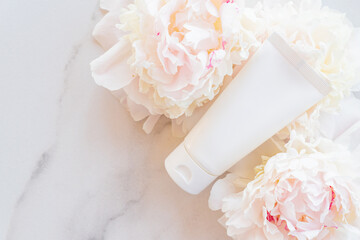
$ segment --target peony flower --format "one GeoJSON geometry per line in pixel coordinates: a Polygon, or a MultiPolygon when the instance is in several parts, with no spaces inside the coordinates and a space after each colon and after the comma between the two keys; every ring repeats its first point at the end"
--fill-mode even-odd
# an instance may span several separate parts
{"type": "Polygon", "coordinates": [[[246,181],[235,174],[229,174],[225,179],[217,181],[212,190],[209,205],[213,210],[222,209],[224,215],[221,221],[226,228],[228,235],[235,239],[298,239],[302,240],[309,239],[360,239],[360,203],[358,186],[359,182],[359,163],[354,160],[352,155],[343,147],[325,139],[321,139],[316,143],[312,144],[308,143],[301,137],[292,132],[290,140],[286,146],[287,151],[266,159],[263,165],[256,168],[258,172],[255,179],[246,185],[246,181]]]}
{"type": "Polygon", "coordinates": [[[243,1],[209,0],[181,0],[163,1],[137,0],[126,8],[121,8],[116,1],[103,0],[101,5],[105,10],[109,11],[94,30],[94,36],[107,51],[104,55],[93,61],[91,67],[96,83],[112,91],[126,104],[135,120],[140,120],[149,117],[145,123],[144,128],[149,133],[160,115],[164,115],[172,120],[183,116],[190,116],[196,108],[213,99],[219,91],[225,76],[233,74],[233,64],[241,64],[248,59],[252,51],[260,46],[261,35],[265,28],[257,14],[259,7],[250,9],[244,7],[243,1]]]}

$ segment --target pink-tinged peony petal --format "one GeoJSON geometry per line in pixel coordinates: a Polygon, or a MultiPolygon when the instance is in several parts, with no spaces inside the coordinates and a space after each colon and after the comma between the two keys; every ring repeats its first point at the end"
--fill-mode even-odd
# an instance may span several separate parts
{"type": "Polygon", "coordinates": [[[133,80],[132,80],[130,84],[126,85],[123,89],[129,99],[130,99],[135,103],[143,106],[149,111],[150,115],[160,115],[161,110],[159,109],[150,102],[147,95],[143,94],[139,91],[139,79],[138,77],[133,80]]]}
{"type": "Polygon", "coordinates": [[[234,23],[235,20],[236,22],[236,17],[234,16],[238,15],[238,13],[232,4],[223,4],[221,8],[220,13],[222,21],[222,29],[225,36],[225,37],[229,37],[235,29],[232,27],[234,23]]]}
{"type": "MultiPolygon", "coordinates": [[[[225,178],[218,180],[213,186],[211,190],[209,201],[209,208],[214,211],[216,210],[220,210],[222,205],[222,200],[224,197],[243,190],[246,186],[246,184],[250,181],[246,179],[242,179],[243,186],[236,186],[234,185],[234,181],[239,177],[231,174],[227,174],[225,178]],[[211,196],[216,196],[216,198],[215,198],[211,196]]],[[[239,181],[236,182],[239,183],[239,181]]]]}
{"type": "Polygon", "coordinates": [[[307,231],[304,231],[300,233],[298,232],[291,233],[288,235],[293,236],[298,238],[296,239],[303,240],[312,239],[316,239],[317,235],[318,236],[321,231],[322,230],[311,230],[307,231]]]}
{"type": "Polygon", "coordinates": [[[217,8],[216,7],[212,2],[213,1],[207,0],[205,2],[206,9],[209,13],[210,14],[215,17],[219,17],[219,13],[217,8]]]}
{"type": "Polygon", "coordinates": [[[152,130],[159,119],[161,115],[152,115],[148,117],[143,126],[143,130],[147,133],[149,134],[152,130]]]}
{"type": "Polygon", "coordinates": [[[331,201],[329,206],[329,210],[331,210],[335,200],[336,195],[332,186],[330,186],[331,192],[331,201]]]}
{"type": "Polygon", "coordinates": [[[274,224],[276,224],[276,220],[274,216],[273,217],[269,211],[267,211],[267,213],[266,220],[274,224]]]}
{"type": "Polygon", "coordinates": [[[138,104],[137,104],[129,98],[127,98],[127,105],[129,109],[130,113],[132,117],[135,121],[140,121],[144,119],[150,115],[149,111],[142,105],[138,104]]]}
{"type": "Polygon", "coordinates": [[[166,36],[166,40],[162,42],[159,43],[157,48],[157,52],[160,62],[161,62],[165,72],[170,75],[175,75],[178,71],[178,67],[183,66],[184,64],[186,55],[189,55],[186,51],[180,44],[176,38],[166,36]]]}
{"type": "Polygon", "coordinates": [[[167,31],[170,24],[170,18],[172,14],[176,12],[184,5],[186,1],[184,0],[175,0],[167,2],[164,6],[161,7],[159,12],[158,15],[159,17],[155,23],[159,31],[167,31]]]}
{"type": "Polygon", "coordinates": [[[116,9],[115,10],[111,11],[105,15],[102,19],[95,27],[93,32],[93,36],[104,49],[107,50],[114,46],[124,34],[115,26],[120,23],[119,18],[120,10],[116,9]]]}
{"type": "Polygon", "coordinates": [[[125,64],[127,60],[131,53],[130,43],[126,40],[122,39],[115,45],[100,57],[91,62],[91,67],[92,75],[94,79],[97,84],[106,88],[112,91],[120,89],[127,85],[132,81],[133,77],[129,67],[125,64]]]}
{"type": "Polygon", "coordinates": [[[188,46],[197,51],[199,51],[211,49],[215,49],[219,47],[219,35],[215,29],[214,28],[213,24],[210,23],[205,21],[193,21],[195,22],[191,22],[184,24],[184,28],[188,30],[189,31],[185,34],[184,39],[182,42],[184,45],[188,46]]]}

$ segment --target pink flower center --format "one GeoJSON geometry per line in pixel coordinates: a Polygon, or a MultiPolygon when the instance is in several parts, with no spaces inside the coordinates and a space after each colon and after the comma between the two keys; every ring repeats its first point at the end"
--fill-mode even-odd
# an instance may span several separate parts
{"type": "MultiPolygon", "coordinates": [[[[266,220],[269,222],[274,224],[280,228],[282,228],[286,231],[288,232],[290,231],[286,223],[286,221],[282,220],[283,221],[279,221],[280,217],[279,215],[277,216],[272,215],[271,212],[267,211],[266,220]]],[[[334,206],[336,195],[333,186],[329,186],[330,192],[329,191],[330,202],[329,207],[329,211],[331,211],[333,206],[334,206]]],[[[301,222],[308,223],[312,218],[305,214],[301,214],[297,219],[298,222],[301,222]]],[[[328,225],[324,224],[323,227],[326,228],[333,228],[337,229],[338,227],[335,225],[328,225]]],[[[294,226],[295,230],[297,231],[301,231],[301,229],[299,230],[297,226],[294,226]]],[[[276,202],[274,207],[278,206],[276,202]]]]}

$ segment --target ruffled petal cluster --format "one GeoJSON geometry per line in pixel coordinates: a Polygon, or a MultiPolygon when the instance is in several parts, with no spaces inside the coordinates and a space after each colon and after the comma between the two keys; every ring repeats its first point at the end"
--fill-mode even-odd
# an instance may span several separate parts
{"type": "Polygon", "coordinates": [[[259,9],[247,9],[240,1],[206,0],[182,0],[160,1],[136,0],[134,4],[130,4],[125,8],[121,8],[113,2],[104,1],[102,5],[109,12],[94,30],[94,37],[108,50],[104,55],[93,61],[91,65],[94,79],[98,84],[116,93],[128,107],[135,120],[141,120],[148,117],[149,123],[145,122],[145,130],[149,132],[159,116],[164,115],[172,120],[184,115],[189,117],[195,109],[213,98],[218,93],[225,76],[233,74],[233,64],[240,64],[249,58],[251,52],[260,46],[261,32],[265,29],[256,13],[259,9]]]}

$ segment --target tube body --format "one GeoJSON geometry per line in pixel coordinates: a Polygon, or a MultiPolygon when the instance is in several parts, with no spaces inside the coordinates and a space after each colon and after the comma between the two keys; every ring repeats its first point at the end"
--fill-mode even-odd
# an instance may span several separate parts
{"type": "MultiPolygon", "coordinates": [[[[209,175],[219,176],[248,154],[323,98],[328,93],[330,88],[324,79],[313,70],[291,49],[279,35],[273,34],[255,54],[251,59],[232,81],[186,137],[181,145],[192,160],[209,175]]],[[[201,177],[193,175],[190,166],[188,170],[177,172],[182,175],[186,171],[189,188],[197,182],[196,178],[201,177]]],[[[188,191],[186,186],[180,186],[188,191]]],[[[188,166],[184,164],[183,170],[188,166]]],[[[168,172],[172,170],[167,167],[168,172]]]]}

